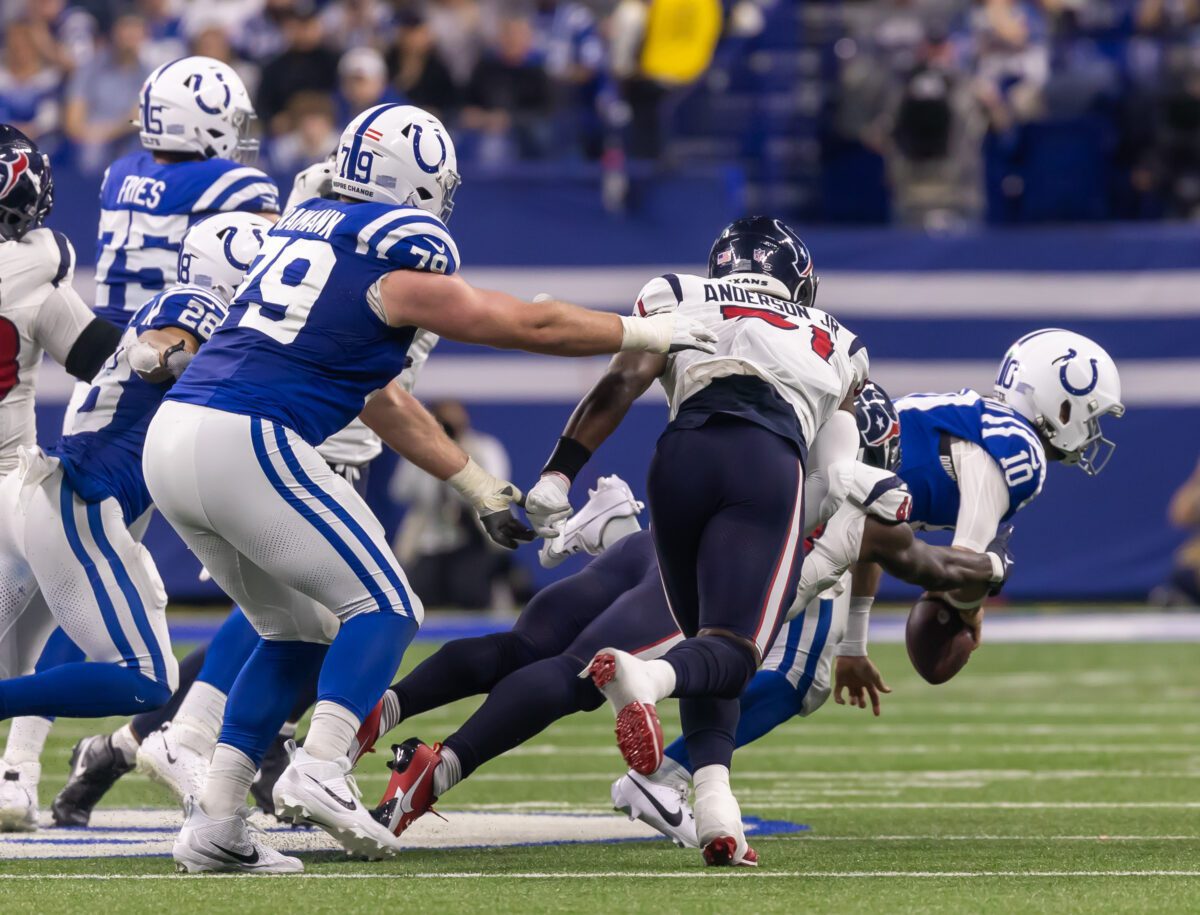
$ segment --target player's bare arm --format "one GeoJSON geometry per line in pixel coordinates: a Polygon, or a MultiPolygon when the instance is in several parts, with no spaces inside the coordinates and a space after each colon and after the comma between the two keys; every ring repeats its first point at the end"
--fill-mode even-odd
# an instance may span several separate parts
{"type": "Polygon", "coordinates": [[[990,553],[981,553],[950,547],[932,546],[916,538],[908,524],[889,525],[868,516],[865,522],[860,559],[876,562],[887,572],[907,582],[918,585],[930,591],[948,591],[967,585],[979,585],[986,591],[1002,580],[1007,572],[1002,560],[990,553]]]}
{"type": "Polygon", "coordinates": [[[443,336],[464,342],[559,356],[590,356],[634,350],[664,353],[691,348],[712,352],[712,335],[693,319],[674,313],[646,318],[625,318],[612,314],[593,311],[554,299],[531,303],[501,292],[475,288],[458,277],[410,271],[396,271],[384,276],[377,287],[380,304],[390,326],[416,325],[443,336]]]}
{"type": "Polygon", "coordinates": [[[510,482],[496,478],[484,470],[448,436],[441,425],[420,402],[394,381],[369,399],[359,416],[386,444],[417,467],[453,486],[476,511],[488,536],[501,546],[512,549],[520,543],[531,541],[535,535],[511,515],[509,505],[521,498],[521,491],[510,482]]]}
{"type": "Polygon", "coordinates": [[[192,334],[180,328],[147,329],[138,338],[137,342],[130,348],[128,356],[130,367],[143,379],[152,383],[161,383],[171,381],[179,377],[200,347],[199,340],[192,334]]]}

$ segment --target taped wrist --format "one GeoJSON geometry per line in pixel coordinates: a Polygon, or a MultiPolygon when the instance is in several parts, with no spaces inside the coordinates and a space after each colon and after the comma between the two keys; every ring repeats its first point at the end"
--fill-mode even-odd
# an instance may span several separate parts
{"type": "Polygon", "coordinates": [[[990,561],[992,568],[992,576],[990,580],[990,584],[999,584],[1003,582],[1005,578],[1005,569],[1003,561],[996,553],[990,551],[985,553],[990,561]]]}
{"type": "Polygon", "coordinates": [[[501,491],[512,488],[486,471],[469,456],[467,462],[461,469],[446,480],[457,492],[481,514],[505,510],[511,500],[511,492],[501,491]]]}
{"type": "Polygon", "coordinates": [[[862,657],[868,655],[867,647],[870,612],[874,601],[874,597],[851,597],[845,632],[835,652],[839,656],[862,657]]]}
{"type": "Polygon", "coordinates": [[[542,470],[542,474],[551,473],[557,473],[562,475],[572,482],[590,458],[593,452],[576,440],[563,435],[558,441],[549,459],[542,470]]]}
{"type": "Polygon", "coordinates": [[[162,367],[159,352],[153,345],[142,341],[138,341],[128,348],[127,356],[128,362],[131,368],[140,375],[150,374],[162,367]]]}
{"type": "Polygon", "coordinates": [[[670,350],[671,336],[674,322],[672,315],[658,315],[644,318],[629,316],[621,316],[622,336],[621,351],[645,351],[659,353],[666,353],[670,350]]]}

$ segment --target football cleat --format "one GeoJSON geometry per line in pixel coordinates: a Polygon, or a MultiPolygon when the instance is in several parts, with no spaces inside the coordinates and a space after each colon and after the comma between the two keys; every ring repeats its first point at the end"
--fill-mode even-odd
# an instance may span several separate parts
{"type": "Polygon", "coordinates": [[[38,827],[38,807],[37,790],[41,767],[37,761],[31,761],[9,764],[0,759],[0,825],[0,832],[20,832],[35,831],[38,827]]]}
{"type": "Polygon", "coordinates": [[[657,701],[652,682],[642,669],[645,663],[625,652],[614,649],[604,649],[596,654],[580,676],[589,676],[616,712],[616,736],[619,749],[630,768],[643,775],[650,775],[660,767],[663,757],[663,739],[661,726],[654,703],[657,701]]]}
{"type": "Polygon", "coordinates": [[[703,789],[698,787],[695,812],[697,833],[706,866],[758,866],[758,854],[747,844],[739,804],[726,785],[711,791],[705,798],[703,789]]]}
{"type": "Polygon", "coordinates": [[[747,845],[743,836],[740,845],[741,850],[739,853],[739,841],[737,837],[731,836],[721,836],[712,840],[704,847],[703,856],[706,866],[735,866],[754,867],[758,866],[758,857],[755,850],[747,845]]]}
{"type": "Polygon", "coordinates": [[[698,848],[698,843],[694,816],[688,801],[688,791],[687,782],[680,785],[659,783],[631,771],[613,783],[611,790],[612,803],[615,809],[626,814],[630,820],[639,819],[681,847],[698,848]]]}
{"type": "Polygon", "coordinates": [[[309,825],[293,823],[290,819],[278,816],[274,806],[273,791],[276,784],[289,763],[286,747],[287,739],[278,734],[265,754],[255,778],[250,788],[250,793],[255,802],[263,812],[293,825],[309,825]]]}
{"type": "Polygon", "coordinates": [[[285,745],[291,761],[275,785],[273,796],[276,815],[290,817],[298,822],[309,822],[319,827],[336,839],[349,855],[375,860],[395,855],[401,848],[393,835],[375,819],[361,801],[361,794],[350,772],[351,764],[347,757],[329,761],[316,758],[290,740],[285,745]]]}
{"type": "Polygon", "coordinates": [[[303,864],[299,859],[283,855],[263,842],[259,831],[248,823],[253,811],[242,806],[233,816],[220,819],[209,817],[193,797],[184,799],[184,824],[171,851],[177,870],[184,873],[229,872],[249,874],[292,874],[304,872],[303,864]]]}
{"type": "Polygon", "coordinates": [[[186,726],[173,727],[169,721],[145,738],[137,751],[136,769],[169,790],[178,803],[190,796],[199,796],[206,778],[213,748],[204,737],[186,726]]]}
{"type": "Polygon", "coordinates": [[[392,747],[394,758],[387,765],[393,772],[382,799],[372,815],[396,836],[401,835],[413,822],[432,809],[437,798],[434,794],[434,773],[441,761],[440,745],[428,746],[416,738],[410,738],[403,743],[392,747]]]}
{"type": "Polygon", "coordinates": [[[54,799],[51,808],[52,819],[57,826],[72,827],[88,826],[93,808],[119,778],[133,770],[134,764],[127,762],[119,751],[112,746],[111,735],[94,735],[81,739],[74,748],[70,760],[70,772],[67,783],[54,799]]]}
{"type": "Polygon", "coordinates": [[[355,767],[364,755],[373,752],[376,743],[381,735],[380,730],[381,718],[384,704],[382,698],[373,708],[364,719],[356,735],[350,758],[355,767]]]}

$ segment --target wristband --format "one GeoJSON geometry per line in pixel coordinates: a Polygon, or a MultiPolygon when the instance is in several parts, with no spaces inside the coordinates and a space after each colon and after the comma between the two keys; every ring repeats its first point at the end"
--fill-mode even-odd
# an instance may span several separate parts
{"type": "Polygon", "coordinates": [[[1005,570],[1003,561],[996,553],[990,552],[986,552],[985,554],[991,562],[992,570],[991,584],[999,584],[1003,582],[1005,578],[1005,570]]]}
{"type": "Polygon", "coordinates": [[[983,603],[986,595],[981,596],[976,600],[961,601],[954,598],[948,593],[942,595],[946,603],[956,610],[961,611],[972,611],[978,609],[983,603]]]}
{"type": "Polygon", "coordinates": [[[867,656],[867,644],[870,612],[874,601],[874,597],[851,597],[846,627],[842,638],[835,651],[838,656],[863,657],[867,656]]]}
{"type": "Polygon", "coordinates": [[[572,482],[590,458],[593,452],[576,440],[566,436],[561,436],[558,441],[549,459],[542,470],[542,474],[551,473],[557,473],[567,478],[568,482],[572,482]]]}

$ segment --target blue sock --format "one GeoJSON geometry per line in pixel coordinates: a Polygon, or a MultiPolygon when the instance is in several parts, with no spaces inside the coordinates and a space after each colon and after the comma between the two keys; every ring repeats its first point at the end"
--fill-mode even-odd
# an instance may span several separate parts
{"type": "Polygon", "coordinates": [[[318,701],[332,701],[348,709],[361,720],[371,711],[394,677],[406,650],[420,626],[412,618],[392,612],[371,612],[358,615],[343,623],[327,654],[318,683],[318,701]]]}
{"type": "Polygon", "coordinates": [[[208,646],[206,658],[196,679],[209,684],[228,696],[240,672],[259,643],[259,636],[240,608],[235,607],[222,624],[208,646]]]}
{"type": "MultiPolygon", "coordinates": [[[[753,678],[740,698],[741,713],[735,736],[735,746],[740,747],[755,741],[798,713],[802,696],[791,684],[783,673],[776,671],[759,671],[753,678]]],[[[665,755],[690,771],[694,771],[690,763],[684,739],[680,736],[665,749],[665,755]]]]}
{"type": "MultiPolygon", "coordinates": [[[[56,628],[49,638],[35,666],[35,673],[41,673],[60,665],[72,662],[82,662],[86,660],[85,654],[67,635],[61,628],[56,628]]],[[[45,716],[49,721],[54,721],[54,716],[45,716]]]]}
{"type": "Polygon", "coordinates": [[[205,661],[206,648],[202,647],[191,652],[179,662],[179,686],[168,702],[156,710],[136,715],[130,722],[133,732],[143,738],[157,730],[165,723],[173,720],[189,689],[205,661]]]}
{"type": "Polygon", "coordinates": [[[154,681],[132,669],[109,663],[71,662],[54,667],[44,672],[0,682],[0,719],[31,715],[77,717],[104,717],[112,715],[127,715],[160,707],[170,699],[171,691],[166,685],[154,681]]]}
{"type": "Polygon", "coordinates": [[[238,749],[256,764],[261,763],[263,756],[285,722],[301,690],[315,668],[320,665],[327,646],[299,641],[272,641],[260,639],[235,681],[228,695],[220,742],[238,749]]]}

